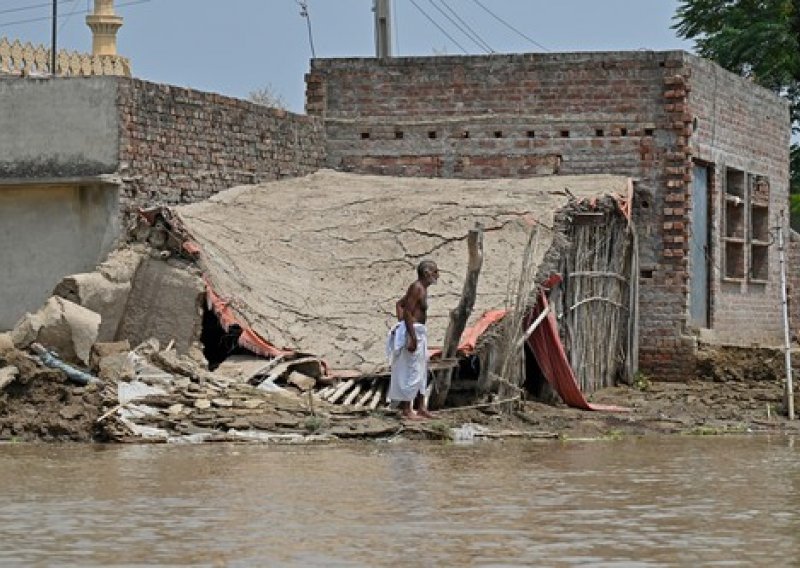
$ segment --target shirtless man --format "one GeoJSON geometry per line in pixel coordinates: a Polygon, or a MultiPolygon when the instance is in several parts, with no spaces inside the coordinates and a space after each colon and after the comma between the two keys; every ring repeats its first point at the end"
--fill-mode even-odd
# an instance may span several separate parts
{"type": "Polygon", "coordinates": [[[406,293],[396,304],[398,322],[390,332],[387,347],[391,362],[391,381],[389,399],[398,401],[403,417],[410,419],[430,418],[434,416],[426,408],[424,397],[427,386],[427,333],[425,325],[427,317],[427,288],[438,281],[439,273],[436,264],[429,260],[423,260],[417,267],[418,279],[410,285],[406,293]],[[413,411],[415,399],[417,411],[413,411]]]}

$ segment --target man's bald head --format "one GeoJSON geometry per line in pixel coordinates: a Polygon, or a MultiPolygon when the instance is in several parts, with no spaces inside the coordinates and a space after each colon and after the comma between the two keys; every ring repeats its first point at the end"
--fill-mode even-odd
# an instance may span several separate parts
{"type": "Polygon", "coordinates": [[[423,260],[418,264],[417,269],[417,274],[419,279],[422,280],[428,275],[432,275],[434,272],[438,272],[438,268],[435,262],[431,260],[423,260]]]}

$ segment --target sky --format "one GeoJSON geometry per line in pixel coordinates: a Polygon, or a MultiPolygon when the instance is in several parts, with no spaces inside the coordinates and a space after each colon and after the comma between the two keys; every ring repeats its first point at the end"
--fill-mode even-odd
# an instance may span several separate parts
{"type": "MultiPolygon", "coordinates": [[[[372,0],[306,0],[309,18],[303,18],[299,0],[116,0],[116,11],[125,21],[118,34],[118,52],[130,59],[134,77],[243,98],[254,90],[266,87],[281,96],[290,110],[303,112],[304,80],[312,54],[311,40],[317,57],[369,57],[375,55],[372,0]]],[[[484,54],[488,48],[499,53],[629,50],[691,50],[692,44],[677,38],[670,26],[679,0],[393,0],[393,49],[395,55],[484,54]],[[453,21],[468,32],[459,31],[453,21]]],[[[50,45],[52,0],[0,0],[0,37],[50,45]]],[[[94,3],[90,0],[58,0],[58,47],[85,52],[91,51],[91,33],[85,23],[86,13],[94,3]]]]}

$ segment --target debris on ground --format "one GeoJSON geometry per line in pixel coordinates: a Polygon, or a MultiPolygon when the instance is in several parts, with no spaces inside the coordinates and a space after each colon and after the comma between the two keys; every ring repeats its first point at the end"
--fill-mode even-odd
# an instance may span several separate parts
{"type": "Polygon", "coordinates": [[[292,443],[318,443],[341,439],[444,439],[462,443],[485,439],[518,437],[543,440],[662,434],[715,434],[761,432],[799,432],[800,428],[784,418],[782,382],[777,379],[728,382],[693,380],[686,383],[639,382],[640,388],[625,386],[602,389],[591,397],[594,403],[627,406],[631,411],[617,414],[580,411],[558,404],[528,401],[517,403],[511,408],[493,403],[441,410],[433,421],[405,421],[386,404],[380,377],[369,378],[357,392],[351,379],[341,379],[337,384],[325,384],[298,370],[304,366],[277,365],[243,356],[211,373],[197,355],[178,355],[173,345],[162,348],[157,340],[150,340],[130,350],[123,344],[105,345],[93,350],[94,367],[86,370],[103,380],[83,386],[73,384],[62,370],[48,368],[35,353],[4,345],[0,350],[0,440],[53,440],[182,443],[222,441],[292,443]],[[374,391],[380,393],[379,403],[373,406],[374,391]],[[339,391],[338,404],[328,402],[339,391]]]}

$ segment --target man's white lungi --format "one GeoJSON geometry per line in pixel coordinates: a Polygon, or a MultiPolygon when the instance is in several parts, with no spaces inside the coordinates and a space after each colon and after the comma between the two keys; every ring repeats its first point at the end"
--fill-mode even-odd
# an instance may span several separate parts
{"type": "Polygon", "coordinates": [[[398,322],[389,332],[386,347],[386,354],[391,367],[391,380],[389,392],[389,399],[393,401],[411,401],[421,392],[424,396],[427,386],[427,348],[428,344],[426,326],[415,322],[414,327],[417,340],[417,349],[412,353],[407,348],[407,330],[404,322],[398,322]]]}

